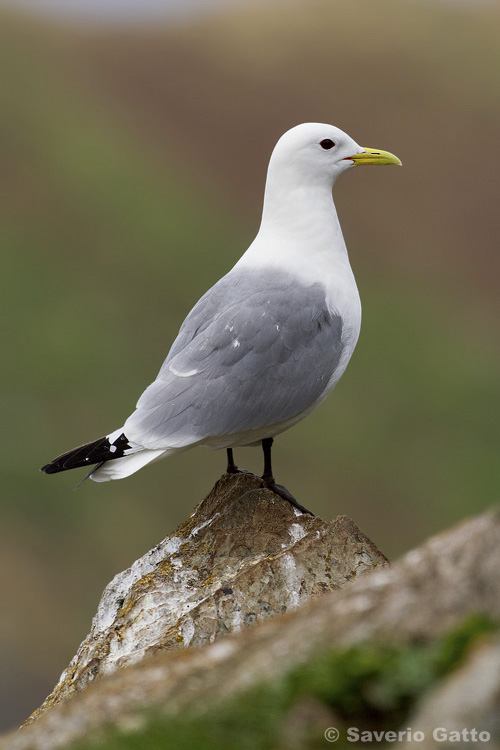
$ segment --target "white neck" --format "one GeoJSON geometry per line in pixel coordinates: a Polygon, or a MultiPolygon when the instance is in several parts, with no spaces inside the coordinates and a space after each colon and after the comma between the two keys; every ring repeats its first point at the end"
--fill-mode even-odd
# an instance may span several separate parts
{"type": "Polygon", "coordinates": [[[260,232],[269,232],[278,233],[282,236],[299,243],[304,247],[303,243],[313,241],[315,245],[320,242],[327,241],[331,250],[333,244],[345,253],[345,246],[332,195],[332,186],[327,184],[303,185],[288,185],[277,189],[273,184],[268,181],[265,191],[263,213],[260,232]]]}
{"type": "Polygon", "coordinates": [[[276,185],[270,168],[266,187],[262,222],[255,240],[236,265],[234,270],[256,271],[267,269],[268,273],[290,273],[301,283],[310,284],[321,283],[325,288],[326,301],[328,308],[341,313],[347,325],[353,328],[353,346],[359,332],[361,313],[359,297],[333,200],[331,183],[317,184],[297,184],[290,180],[286,185],[282,178],[276,185]]]}
{"type": "Polygon", "coordinates": [[[283,174],[283,168],[277,176],[271,161],[266,184],[262,221],[257,237],[237,265],[277,266],[296,273],[306,280],[321,280],[339,264],[349,266],[346,248],[332,196],[331,180],[304,180],[302,176],[295,173],[283,174]]]}

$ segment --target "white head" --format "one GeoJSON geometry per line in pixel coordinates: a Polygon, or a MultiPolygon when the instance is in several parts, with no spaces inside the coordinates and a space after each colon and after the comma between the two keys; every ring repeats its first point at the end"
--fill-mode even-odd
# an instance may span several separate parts
{"type": "Polygon", "coordinates": [[[339,175],[357,165],[366,164],[401,164],[399,159],[388,152],[360,147],[349,135],[338,128],[331,125],[318,123],[304,123],[289,130],[279,139],[273,151],[269,165],[269,176],[278,173],[281,181],[299,186],[327,184],[330,188],[339,175]]]}

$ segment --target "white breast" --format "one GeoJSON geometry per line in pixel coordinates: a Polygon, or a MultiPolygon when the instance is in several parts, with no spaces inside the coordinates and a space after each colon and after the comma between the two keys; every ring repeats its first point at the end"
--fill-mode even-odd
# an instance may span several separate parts
{"type": "Polygon", "coordinates": [[[306,217],[300,214],[288,215],[286,223],[264,221],[255,240],[235,266],[243,269],[277,268],[295,276],[298,282],[306,285],[321,284],[325,289],[325,296],[328,309],[342,318],[343,326],[342,336],[343,350],[339,364],[327,385],[319,402],[323,400],[336,384],[345,370],[358,340],[361,323],[361,303],[339,222],[330,194],[328,211],[320,210],[320,200],[315,205],[318,216],[313,208],[306,217]]]}

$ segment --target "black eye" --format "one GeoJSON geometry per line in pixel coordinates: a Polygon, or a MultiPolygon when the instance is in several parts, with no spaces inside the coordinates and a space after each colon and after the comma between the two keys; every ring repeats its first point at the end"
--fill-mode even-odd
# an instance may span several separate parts
{"type": "Polygon", "coordinates": [[[325,139],[320,142],[321,147],[326,150],[328,150],[334,147],[335,143],[330,139],[325,139]]]}

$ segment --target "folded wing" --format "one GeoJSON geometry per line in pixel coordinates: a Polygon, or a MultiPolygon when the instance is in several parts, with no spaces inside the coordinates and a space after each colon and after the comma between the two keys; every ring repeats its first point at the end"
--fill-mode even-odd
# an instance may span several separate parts
{"type": "Polygon", "coordinates": [[[224,436],[272,425],[296,416],[311,407],[322,395],[340,360],[342,349],[342,318],[327,309],[324,289],[321,284],[304,285],[290,274],[277,271],[244,273],[233,270],[213,287],[191,311],[157,377],[139,399],[136,410],[125,424],[124,431],[128,438],[149,449],[186,446],[213,436],[224,436]]]}

